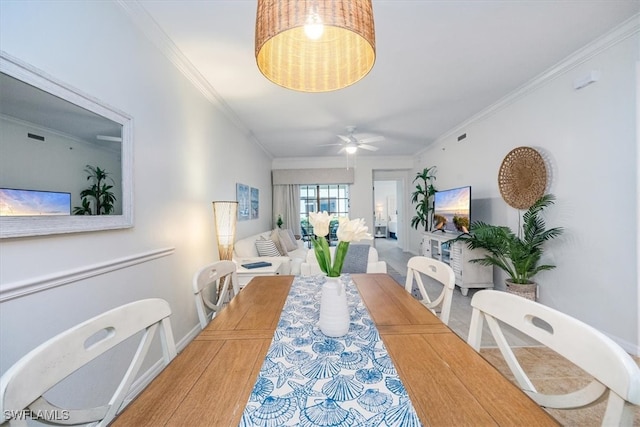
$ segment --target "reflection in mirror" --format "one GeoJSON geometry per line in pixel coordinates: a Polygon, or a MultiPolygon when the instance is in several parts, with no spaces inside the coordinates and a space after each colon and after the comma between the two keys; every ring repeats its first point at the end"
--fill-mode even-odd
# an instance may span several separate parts
{"type": "Polygon", "coordinates": [[[15,237],[132,227],[131,182],[131,142],[132,125],[130,117],[53,79],[3,52],[0,52],[0,164],[0,237],[15,237]],[[103,189],[107,185],[107,194],[96,194],[97,187],[103,189]],[[97,170],[101,176],[100,187],[94,176],[97,170]]]}

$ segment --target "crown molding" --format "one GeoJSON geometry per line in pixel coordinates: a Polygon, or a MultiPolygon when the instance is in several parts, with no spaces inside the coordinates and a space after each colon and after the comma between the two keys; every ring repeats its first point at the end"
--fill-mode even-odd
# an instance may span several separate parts
{"type": "Polygon", "coordinates": [[[442,144],[449,138],[458,134],[475,122],[483,120],[515,102],[543,85],[587,61],[613,46],[640,32],[640,14],[636,14],[607,33],[584,46],[555,65],[533,78],[517,89],[438,137],[427,147],[416,154],[416,159],[435,146],[442,144]]]}
{"type": "Polygon", "coordinates": [[[223,98],[181,51],[148,12],[138,0],[114,0],[123,9],[132,21],[143,33],[161,52],[189,81],[204,97],[221,111],[246,137],[250,139],[258,146],[272,159],[273,156],[259,141],[252,132],[223,98]]]}

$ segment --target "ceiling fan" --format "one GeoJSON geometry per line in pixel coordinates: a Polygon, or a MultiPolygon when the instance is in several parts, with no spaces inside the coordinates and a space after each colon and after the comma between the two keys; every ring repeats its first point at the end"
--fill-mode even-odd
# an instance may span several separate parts
{"type": "Polygon", "coordinates": [[[102,135],[97,135],[96,138],[97,140],[111,142],[122,142],[122,138],[121,137],[102,135]]]}
{"type": "Polygon", "coordinates": [[[347,154],[354,154],[359,148],[371,151],[377,151],[379,148],[368,144],[384,141],[385,137],[380,135],[374,136],[369,136],[362,138],[357,137],[354,133],[357,128],[354,126],[349,126],[346,128],[348,135],[337,135],[341,142],[335,145],[343,145],[339,153],[346,151],[347,154]]]}

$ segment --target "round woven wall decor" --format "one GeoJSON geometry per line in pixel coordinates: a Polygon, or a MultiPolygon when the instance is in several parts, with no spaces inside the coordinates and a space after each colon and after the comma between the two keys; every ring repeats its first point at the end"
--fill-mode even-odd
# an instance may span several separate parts
{"type": "Polygon", "coordinates": [[[508,205],[517,209],[527,209],[533,205],[539,198],[543,196],[547,182],[547,176],[545,164],[543,158],[535,149],[528,147],[518,147],[509,152],[502,162],[499,172],[498,181],[500,192],[503,198],[508,205]]]}

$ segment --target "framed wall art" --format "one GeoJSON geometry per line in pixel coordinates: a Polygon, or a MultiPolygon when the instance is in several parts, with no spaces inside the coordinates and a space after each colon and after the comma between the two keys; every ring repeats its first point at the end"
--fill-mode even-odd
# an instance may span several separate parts
{"type": "Polygon", "coordinates": [[[250,191],[251,195],[251,219],[255,219],[259,218],[259,189],[251,187],[250,191]]]}
{"type": "Polygon", "coordinates": [[[244,184],[236,183],[236,199],[238,203],[238,221],[248,220],[251,219],[251,210],[250,187],[244,184]]]}

